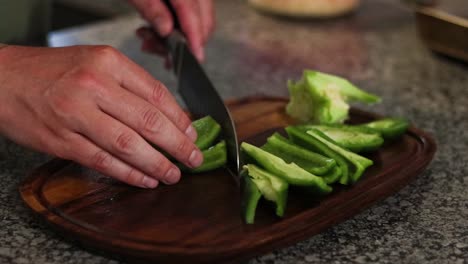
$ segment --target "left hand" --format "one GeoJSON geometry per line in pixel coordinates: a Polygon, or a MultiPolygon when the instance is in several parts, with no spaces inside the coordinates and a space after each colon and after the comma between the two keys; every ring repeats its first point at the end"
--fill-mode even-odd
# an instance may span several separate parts
{"type": "MultiPolygon", "coordinates": [[[[204,46],[214,29],[215,22],[214,15],[214,9],[212,0],[170,0],[170,1],[176,12],[181,29],[188,41],[189,47],[199,61],[203,61],[205,56],[204,53],[204,46]]],[[[151,25],[161,37],[166,37],[174,30],[174,19],[169,10],[162,0],[129,0],[136,8],[140,13],[151,25]]],[[[144,40],[143,49],[149,51],[160,53],[165,52],[161,45],[158,45],[158,38],[152,35],[148,29],[140,29],[137,34],[144,40]]]]}

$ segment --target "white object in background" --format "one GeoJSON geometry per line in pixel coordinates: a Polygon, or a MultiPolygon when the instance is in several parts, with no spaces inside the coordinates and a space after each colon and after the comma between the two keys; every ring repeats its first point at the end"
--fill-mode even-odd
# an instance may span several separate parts
{"type": "Polygon", "coordinates": [[[296,17],[315,17],[322,18],[343,15],[352,11],[360,4],[360,0],[249,0],[249,4],[262,11],[283,16],[296,17]]]}

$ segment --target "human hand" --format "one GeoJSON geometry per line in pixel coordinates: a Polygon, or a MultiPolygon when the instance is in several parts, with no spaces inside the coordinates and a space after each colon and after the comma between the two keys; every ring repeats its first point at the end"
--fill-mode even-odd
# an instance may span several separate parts
{"type": "Polygon", "coordinates": [[[107,46],[77,46],[62,48],[37,48],[13,46],[0,49],[0,133],[21,144],[62,158],[75,161],[131,185],[147,188],[154,188],[161,181],[167,184],[176,183],[180,178],[180,170],[150,144],[159,147],[189,167],[197,167],[202,163],[203,157],[200,151],[193,143],[197,136],[189,118],[177,104],[174,98],[163,84],[153,78],[145,71],[115,49],[107,46]]]}
{"type": "MultiPolygon", "coordinates": [[[[178,17],[178,20],[182,31],[186,37],[191,50],[199,61],[203,61],[205,56],[204,53],[204,46],[214,29],[215,22],[214,15],[214,9],[212,0],[170,0],[178,17]]],[[[172,31],[174,27],[174,20],[168,8],[162,0],[129,0],[136,8],[140,13],[151,25],[161,37],[167,37],[172,31]]],[[[140,29],[137,34],[142,38],[144,42],[142,46],[143,50],[158,53],[165,53],[165,49],[161,44],[160,39],[148,30],[140,29]]]]}

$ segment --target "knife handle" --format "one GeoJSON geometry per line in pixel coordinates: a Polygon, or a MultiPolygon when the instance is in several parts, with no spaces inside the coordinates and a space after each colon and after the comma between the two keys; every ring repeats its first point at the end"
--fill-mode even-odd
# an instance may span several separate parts
{"type": "Polygon", "coordinates": [[[163,0],[163,2],[169,10],[173,18],[174,29],[181,30],[181,29],[178,17],[174,7],[170,0],[163,0]]]}

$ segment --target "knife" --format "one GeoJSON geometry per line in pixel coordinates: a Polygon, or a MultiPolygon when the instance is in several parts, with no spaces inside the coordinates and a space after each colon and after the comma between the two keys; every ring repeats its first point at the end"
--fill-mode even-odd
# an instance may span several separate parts
{"type": "Polygon", "coordinates": [[[166,38],[166,45],[172,60],[174,71],[178,79],[178,91],[194,118],[198,118],[209,115],[213,118],[221,125],[222,131],[222,136],[226,141],[228,164],[228,169],[238,181],[241,163],[240,158],[238,140],[233,120],[228,108],[227,108],[222,99],[199,63],[187,46],[187,42],[182,34],[178,29],[178,23],[176,14],[169,1],[165,1],[173,16],[175,21],[175,30],[166,38]]]}

